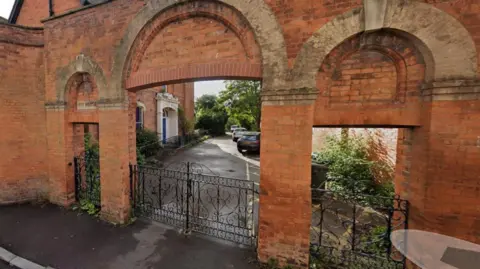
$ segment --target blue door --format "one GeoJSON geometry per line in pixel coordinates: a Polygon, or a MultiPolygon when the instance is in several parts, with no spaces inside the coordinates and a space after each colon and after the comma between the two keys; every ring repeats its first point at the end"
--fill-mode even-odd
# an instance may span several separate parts
{"type": "Polygon", "coordinates": [[[162,129],[163,137],[163,143],[166,143],[166,130],[167,132],[166,123],[167,123],[166,118],[163,118],[163,131],[162,129]]]}

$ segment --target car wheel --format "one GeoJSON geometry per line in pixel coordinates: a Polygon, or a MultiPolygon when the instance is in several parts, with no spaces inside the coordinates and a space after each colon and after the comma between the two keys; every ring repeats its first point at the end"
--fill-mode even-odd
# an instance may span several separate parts
{"type": "Polygon", "coordinates": [[[243,154],[243,150],[242,149],[237,147],[238,152],[242,154],[243,154]]]}

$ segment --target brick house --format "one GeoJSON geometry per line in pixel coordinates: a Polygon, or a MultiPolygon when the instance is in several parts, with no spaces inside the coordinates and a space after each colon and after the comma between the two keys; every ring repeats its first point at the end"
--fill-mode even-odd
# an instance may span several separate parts
{"type": "MultiPolygon", "coordinates": [[[[145,89],[137,93],[136,124],[137,128],[145,128],[156,132],[161,140],[165,140],[171,137],[179,135],[177,109],[167,108],[163,109],[159,106],[162,102],[158,99],[158,94],[164,92],[172,94],[177,100],[178,104],[178,108],[183,109],[187,120],[194,120],[194,82],[187,83],[164,85],[163,86],[145,89]]],[[[0,22],[15,24],[34,27],[42,25],[41,20],[54,12],[63,12],[96,3],[93,1],[70,1],[30,0],[16,0],[12,9],[11,14],[8,20],[0,17],[0,22]]]]}
{"type": "Polygon", "coordinates": [[[178,108],[183,109],[187,120],[194,120],[194,83],[184,83],[180,84],[174,84],[153,88],[143,90],[137,93],[136,122],[136,128],[145,128],[151,130],[156,131],[161,141],[165,141],[171,137],[181,135],[180,125],[180,121],[178,113],[178,108]],[[175,100],[171,100],[173,96],[175,100]]]}

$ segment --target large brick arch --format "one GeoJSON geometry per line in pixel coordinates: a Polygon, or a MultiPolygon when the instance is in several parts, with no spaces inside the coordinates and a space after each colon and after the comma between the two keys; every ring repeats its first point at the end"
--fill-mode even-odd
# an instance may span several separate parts
{"type": "Polygon", "coordinates": [[[431,64],[427,64],[427,81],[440,81],[450,79],[475,79],[477,75],[477,52],[472,37],[462,24],[453,17],[429,4],[416,1],[382,0],[373,5],[374,1],[364,1],[364,7],[355,9],[338,16],[313,34],[311,38],[307,40],[296,59],[293,72],[294,81],[297,87],[314,87],[314,78],[322,63],[331,50],[350,37],[358,33],[386,28],[400,30],[414,37],[412,41],[417,43],[425,58],[431,57],[431,64]]]}
{"type": "Polygon", "coordinates": [[[332,50],[324,60],[317,75],[317,86],[319,93],[315,105],[314,126],[336,126],[345,125],[354,126],[365,125],[378,126],[382,125],[397,126],[420,126],[420,116],[421,90],[425,77],[425,67],[426,63],[422,53],[408,38],[398,34],[398,31],[387,29],[354,35],[332,50]]]}
{"type": "Polygon", "coordinates": [[[63,68],[57,70],[56,91],[57,102],[66,102],[65,94],[68,89],[68,85],[71,79],[75,74],[82,73],[87,73],[91,75],[94,79],[99,92],[100,97],[106,92],[108,88],[107,80],[102,69],[95,61],[88,56],[82,54],[77,56],[75,60],[68,65],[63,68]]]}
{"type": "Polygon", "coordinates": [[[166,10],[158,14],[153,21],[146,26],[137,37],[131,51],[124,70],[125,87],[130,90],[148,88],[153,86],[192,79],[204,79],[220,77],[261,78],[261,54],[253,33],[250,29],[247,22],[238,11],[217,3],[207,3],[200,5],[196,2],[190,2],[166,10]]]}
{"type": "MultiPolygon", "coordinates": [[[[256,41],[260,48],[262,57],[262,72],[264,79],[264,88],[272,89],[284,85],[288,67],[285,41],[279,24],[269,6],[262,0],[245,1],[229,0],[220,0],[216,1],[192,1],[198,8],[205,3],[212,3],[218,5],[219,9],[227,8],[231,8],[239,12],[245,19],[248,23],[255,36],[256,41]]],[[[126,76],[125,71],[129,69],[127,66],[130,60],[132,48],[137,38],[143,29],[159,14],[170,8],[176,8],[185,3],[193,3],[191,1],[181,0],[174,2],[155,0],[151,0],[146,3],[144,8],[137,14],[126,30],[125,34],[115,52],[114,63],[108,96],[111,98],[118,98],[123,99],[125,92],[123,91],[126,76]]]]}

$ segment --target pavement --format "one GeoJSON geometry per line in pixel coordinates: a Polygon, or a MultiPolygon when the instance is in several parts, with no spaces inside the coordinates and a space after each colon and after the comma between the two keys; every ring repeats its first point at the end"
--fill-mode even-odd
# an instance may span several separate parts
{"type": "Polygon", "coordinates": [[[142,185],[139,189],[139,205],[143,210],[142,216],[181,228],[184,224],[184,215],[180,214],[185,206],[182,194],[187,188],[183,187],[187,179],[184,173],[177,173],[172,171],[185,171],[187,162],[191,163],[190,170],[197,175],[193,177],[191,207],[193,214],[200,217],[200,219],[191,219],[193,230],[227,239],[242,245],[252,245],[252,233],[256,235],[258,228],[258,194],[260,175],[258,167],[222,149],[225,145],[236,150],[236,143],[227,137],[222,138],[210,139],[193,147],[184,149],[169,157],[164,160],[168,172],[161,177],[153,170],[143,168],[140,172],[142,185]]]}
{"type": "MultiPolygon", "coordinates": [[[[138,220],[130,226],[122,227],[114,226],[82,213],[71,211],[52,205],[37,205],[26,204],[13,206],[0,207],[0,246],[7,250],[42,266],[58,269],[152,269],[253,269],[258,267],[255,261],[255,254],[250,248],[240,248],[236,245],[196,234],[187,237],[177,231],[159,223],[138,220]]],[[[241,155],[236,148],[236,144],[228,137],[211,139],[194,147],[183,150],[168,159],[168,163],[185,162],[198,163],[207,168],[205,172],[223,177],[260,182],[259,157],[254,155],[241,155]]],[[[4,262],[0,260],[0,269],[17,269],[4,262]]],[[[254,200],[254,210],[258,213],[258,200],[254,200]]],[[[255,215],[254,226],[258,225],[257,213],[255,215]]]]}
{"type": "Polygon", "coordinates": [[[240,179],[247,179],[259,183],[260,179],[260,174],[259,169],[260,163],[258,155],[248,154],[242,154],[237,151],[236,143],[232,141],[230,137],[226,136],[225,137],[213,138],[206,141],[191,148],[180,151],[175,155],[165,159],[165,162],[173,164],[184,162],[190,162],[200,164],[205,168],[203,172],[213,174],[224,177],[240,179]]]}
{"type": "MultiPolygon", "coordinates": [[[[51,205],[26,205],[0,207],[0,245],[14,253],[21,253],[22,257],[41,265],[61,269],[157,269],[251,269],[258,268],[254,261],[255,255],[250,249],[243,249],[218,241],[195,235],[187,237],[165,226],[155,223],[146,222],[138,220],[130,226],[118,227],[106,223],[85,214],[81,214],[51,205]]],[[[0,263],[0,269],[13,269],[6,264],[0,263]]]]}

